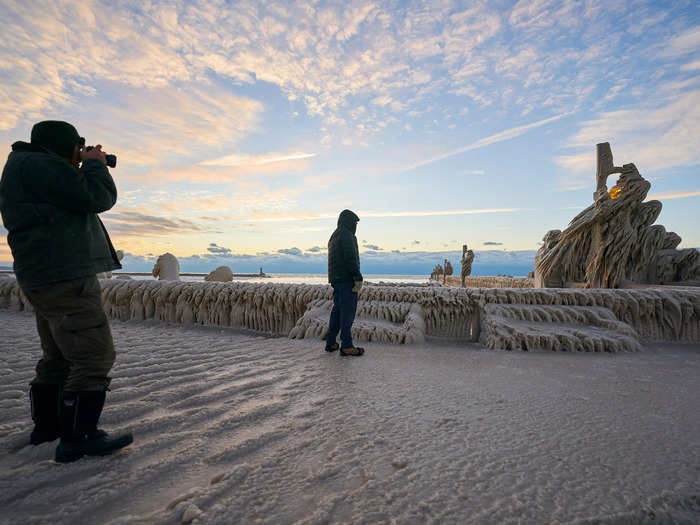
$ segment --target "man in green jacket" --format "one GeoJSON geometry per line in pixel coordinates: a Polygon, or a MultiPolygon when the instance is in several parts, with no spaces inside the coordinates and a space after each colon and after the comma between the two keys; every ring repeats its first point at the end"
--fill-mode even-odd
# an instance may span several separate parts
{"type": "Polygon", "coordinates": [[[84,140],[70,123],[58,121],[42,121],[32,127],[31,142],[14,142],[0,181],[0,211],[14,259],[14,270],[18,283],[34,309],[43,354],[36,367],[36,374],[30,386],[32,416],[35,426],[29,441],[34,445],[60,438],[55,458],[59,462],[75,461],[84,455],[106,455],[133,442],[132,434],[111,437],[97,427],[110,381],[108,374],[115,360],[115,352],[109,325],[101,304],[101,288],[95,274],[121,268],[108,234],[97,214],[115,206],[117,195],[115,184],[105,164],[106,158],[99,145],[90,150],[84,149],[84,140]]]}
{"type": "Polygon", "coordinates": [[[341,337],[340,355],[362,356],[364,352],[363,348],[354,346],[352,339],[351,330],[354,321],[357,305],[358,295],[363,283],[363,278],[360,272],[360,263],[358,246],[355,234],[357,222],[361,219],[350,210],[343,210],[340,214],[337,224],[337,228],[329,239],[328,246],[328,279],[333,288],[333,307],[330,315],[328,332],[326,342],[326,351],[333,352],[339,348],[336,339],[339,332],[341,337]]]}

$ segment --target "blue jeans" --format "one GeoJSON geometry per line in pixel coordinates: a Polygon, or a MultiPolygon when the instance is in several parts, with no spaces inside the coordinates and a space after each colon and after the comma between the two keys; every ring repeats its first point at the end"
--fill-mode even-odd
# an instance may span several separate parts
{"type": "Polygon", "coordinates": [[[351,330],[355,315],[357,306],[358,294],[352,291],[354,284],[353,282],[342,282],[333,284],[333,307],[330,316],[328,332],[326,343],[329,346],[335,344],[338,333],[340,331],[341,339],[341,348],[350,348],[354,346],[352,339],[351,330]]]}

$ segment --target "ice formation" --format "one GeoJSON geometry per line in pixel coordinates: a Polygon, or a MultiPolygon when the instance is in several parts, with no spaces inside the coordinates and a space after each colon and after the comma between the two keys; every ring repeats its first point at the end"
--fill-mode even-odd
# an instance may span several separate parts
{"type": "Polygon", "coordinates": [[[444,274],[444,270],[441,264],[437,264],[433,269],[431,273],[431,279],[439,280],[437,279],[444,274]]]}
{"type": "Polygon", "coordinates": [[[667,290],[655,288],[628,290],[598,289],[510,289],[481,289],[469,290],[473,299],[481,306],[478,310],[480,315],[486,304],[506,304],[562,306],[603,307],[611,310],[616,319],[629,325],[641,339],[664,341],[691,341],[700,342],[700,291],[690,290],[667,290]]]}
{"type": "Polygon", "coordinates": [[[169,281],[179,281],[180,279],[179,275],[180,271],[179,263],[176,257],[170,253],[166,253],[159,256],[152,271],[153,276],[160,280],[169,281]]]}
{"type": "MultiPolygon", "coordinates": [[[[425,323],[421,306],[416,303],[384,301],[358,301],[356,318],[352,328],[352,335],[355,340],[402,344],[425,342],[425,323]]],[[[305,313],[298,321],[288,336],[292,338],[314,338],[323,339],[327,336],[330,311],[333,304],[332,300],[319,299],[310,302],[305,313]]]]}
{"type": "MultiPolygon", "coordinates": [[[[464,280],[464,287],[469,288],[534,288],[534,278],[518,277],[492,276],[479,276],[467,275],[464,280]]],[[[446,280],[446,284],[452,286],[462,286],[460,278],[456,276],[448,276],[446,280]]]]}
{"type": "Polygon", "coordinates": [[[594,307],[555,305],[486,304],[482,311],[480,342],[488,348],[566,351],[635,351],[640,349],[639,336],[633,328],[617,319],[610,309],[598,306],[594,307]]]}
{"type": "MultiPolygon", "coordinates": [[[[366,284],[360,291],[356,336],[361,340],[407,343],[419,341],[428,336],[468,341],[481,341],[489,348],[508,348],[567,350],[634,350],[637,340],[686,341],[700,342],[700,291],[656,288],[628,290],[603,289],[463,288],[456,287],[366,284]]],[[[328,285],[193,282],[113,279],[101,281],[103,305],[108,316],[122,320],[154,319],[171,323],[227,326],[296,337],[322,337],[325,333],[332,291],[328,285]]],[[[0,308],[32,310],[14,279],[2,279],[0,283],[0,308]]]]}
{"type": "Polygon", "coordinates": [[[204,277],[204,280],[208,282],[229,282],[233,280],[233,273],[230,267],[226,266],[220,266],[214,270],[204,277]]]}
{"type": "Polygon", "coordinates": [[[689,281],[700,282],[700,254],[696,249],[676,250],[681,238],[673,232],[667,232],[663,226],[653,224],[660,214],[662,204],[655,200],[644,202],[651,184],[640,175],[634,164],[626,164],[621,167],[614,167],[609,143],[597,144],[598,159],[594,203],[575,217],[564,231],[554,230],[547,232],[535,259],[535,286],[540,287],[565,287],[581,282],[586,288],[615,288],[628,281],[653,284],[689,281]],[[620,174],[615,186],[608,191],[606,184],[607,177],[615,172],[620,174]]]}
{"type": "Polygon", "coordinates": [[[471,273],[472,269],[472,265],[475,255],[473,250],[469,250],[466,244],[463,247],[461,263],[461,286],[462,288],[466,287],[466,279],[471,273]]]}
{"type": "Polygon", "coordinates": [[[453,274],[454,270],[452,265],[449,260],[445,260],[444,269],[444,275],[449,276],[453,274]]]}

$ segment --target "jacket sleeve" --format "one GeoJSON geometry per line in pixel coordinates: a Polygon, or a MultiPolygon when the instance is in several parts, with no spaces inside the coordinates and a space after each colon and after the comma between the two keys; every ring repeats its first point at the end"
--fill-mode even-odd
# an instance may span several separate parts
{"type": "Polygon", "coordinates": [[[113,180],[106,166],[97,159],[86,159],[80,172],[58,157],[48,156],[41,159],[40,164],[37,168],[42,171],[42,182],[40,190],[46,192],[42,197],[55,206],[77,212],[87,212],[98,213],[108,210],[113,207],[117,199],[117,191],[113,180]]]}
{"type": "Polygon", "coordinates": [[[354,281],[362,281],[363,279],[361,272],[360,274],[359,253],[356,238],[349,232],[341,237],[343,259],[346,267],[352,276],[354,281]]]}

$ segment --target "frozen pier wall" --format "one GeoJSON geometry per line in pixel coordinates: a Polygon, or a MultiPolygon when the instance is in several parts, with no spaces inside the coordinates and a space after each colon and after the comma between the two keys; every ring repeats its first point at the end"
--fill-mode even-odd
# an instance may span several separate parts
{"type": "MultiPolygon", "coordinates": [[[[360,292],[356,335],[362,340],[403,343],[420,342],[427,336],[467,341],[480,341],[488,348],[584,350],[612,351],[636,348],[639,340],[700,342],[700,291],[655,289],[629,290],[603,289],[565,289],[467,288],[394,285],[365,285],[360,292]],[[551,335],[560,341],[547,340],[550,325],[559,327],[551,335]],[[566,345],[568,337],[580,337],[580,344],[566,345]],[[616,335],[625,339],[605,343],[616,335]],[[511,307],[487,305],[522,305],[511,307]]],[[[151,319],[180,324],[197,324],[242,328],[294,337],[322,337],[327,329],[327,314],[330,310],[332,289],[326,285],[247,283],[218,283],[171,281],[102,280],[104,309],[109,317],[125,321],[151,319]]],[[[2,278],[0,282],[0,308],[32,310],[13,278],[2,278]]]]}

